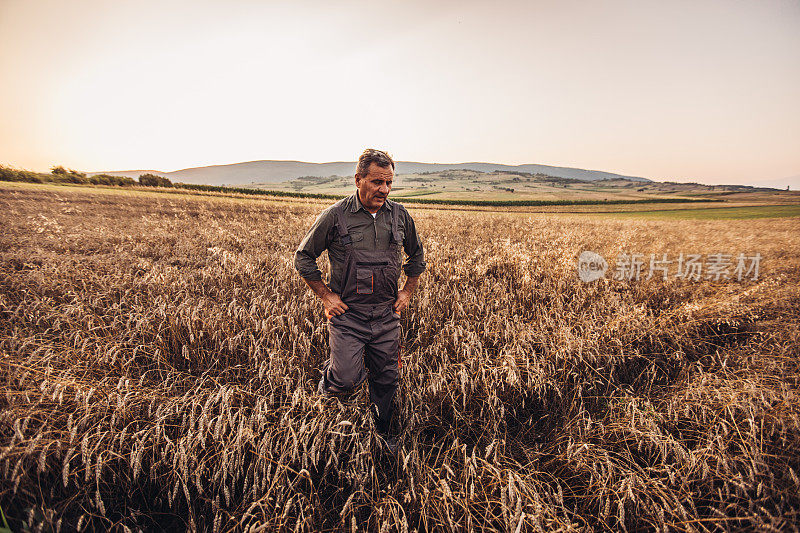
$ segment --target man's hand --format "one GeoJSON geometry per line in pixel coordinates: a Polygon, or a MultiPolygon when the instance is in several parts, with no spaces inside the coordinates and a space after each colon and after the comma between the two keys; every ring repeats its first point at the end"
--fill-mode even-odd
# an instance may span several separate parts
{"type": "Polygon", "coordinates": [[[411,293],[403,289],[398,291],[398,297],[393,306],[395,312],[399,313],[405,309],[409,304],[411,296],[411,293]]]}
{"type": "Polygon", "coordinates": [[[393,306],[395,312],[399,313],[406,308],[409,304],[411,296],[417,288],[419,281],[419,276],[415,276],[413,277],[407,277],[406,281],[402,289],[398,291],[398,297],[393,306]]]}
{"type": "Polygon", "coordinates": [[[304,280],[317,296],[322,300],[325,310],[326,319],[330,320],[334,316],[340,315],[346,311],[348,307],[341,299],[339,295],[331,291],[330,290],[325,283],[319,280],[309,280],[304,278],[304,280]]]}
{"type": "Polygon", "coordinates": [[[325,317],[329,320],[334,316],[342,315],[349,307],[343,302],[338,294],[331,292],[329,292],[322,297],[323,304],[325,308],[325,317]]]}

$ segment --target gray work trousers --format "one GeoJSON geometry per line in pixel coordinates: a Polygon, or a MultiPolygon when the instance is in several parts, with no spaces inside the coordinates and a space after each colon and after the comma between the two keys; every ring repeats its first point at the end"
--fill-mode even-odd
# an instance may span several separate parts
{"type": "Polygon", "coordinates": [[[369,390],[371,400],[377,408],[377,428],[381,431],[387,431],[392,414],[392,402],[397,388],[399,377],[400,337],[401,330],[399,313],[393,312],[392,303],[378,305],[358,304],[349,305],[346,312],[331,319],[328,323],[330,356],[323,365],[323,391],[331,393],[348,393],[359,387],[369,377],[369,390]]]}

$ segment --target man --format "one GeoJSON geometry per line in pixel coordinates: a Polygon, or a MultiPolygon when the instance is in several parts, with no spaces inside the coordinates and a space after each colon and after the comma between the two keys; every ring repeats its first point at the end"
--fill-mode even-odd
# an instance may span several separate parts
{"type": "Polygon", "coordinates": [[[393,399],[397,388],[400,351],[400,313],[407,307],[425,266],[423,249],[412,218],[403,206],[388,199],[394,175],[395,163],[388,154],[380,150],[368,149],[359,157],[355,175],[356,192],[326,209],[316,220],[296,251],[295,266],[301,276],[323,303],[328,324],[330,355],[324,364],[318,390],[325,395],[355,391],[368,376],[369,389],[376,429],[393,451],[397,440],[388,435],[393,409],[393,399]],[[331,266],[330,287],[323,282],[316,260],[327,249],[331,266]],[[408,256],[403,268],[408,279],[398,292],[402,248],[408,256]]]}

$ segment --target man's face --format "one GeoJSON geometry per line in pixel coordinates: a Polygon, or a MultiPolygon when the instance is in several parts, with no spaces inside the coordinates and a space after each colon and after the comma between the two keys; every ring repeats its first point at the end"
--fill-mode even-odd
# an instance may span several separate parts
{"type": "Polygon", "coordinates": [[[390,165],[385,168],[381,167],[374,162],[371,163],[366,176],[362,178],[356,177],[356,185],[358,189],[359,198],[364,207],[371,212],[376,212],[384,203],[390,192],[394,175],[394,171],[390,165]]]}

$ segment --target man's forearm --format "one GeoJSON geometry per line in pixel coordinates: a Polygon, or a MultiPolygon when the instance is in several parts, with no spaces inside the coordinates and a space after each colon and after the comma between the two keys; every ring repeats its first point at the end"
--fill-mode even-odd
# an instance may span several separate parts
{"type": "Polygon", "coordinates": [[[412,277],[407,277],[402,290],[409,293],[409,295],[413,294],[418,287],[419,281],[420,276],[414,276],[412,277]]]}
{"type": "Polygon", "coordinates": [[[349,307],[343,302],[338,294],[331,291],[323,281],[319,280],[311,280],[303,278],[306,283],[321,300],[325,308],[325,314],[328,319],[330,319],[334,316],[344,313],[349,307]]]}
{"type": "Polygon", "coordinates": [[[306,283],[319,298],[323,299],[324,297],[332,292],[324,282],[320,280],[311,280],[303,278],[306,283]]]}

